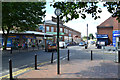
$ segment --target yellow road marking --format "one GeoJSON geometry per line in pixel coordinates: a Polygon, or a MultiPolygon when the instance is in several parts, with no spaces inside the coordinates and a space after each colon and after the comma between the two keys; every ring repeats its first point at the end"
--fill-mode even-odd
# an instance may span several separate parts
{"type": "MultiPolygon", "coordinates": [[[[22,73],[26,72],[26,71],[34,69],[33,67],[27,67],[29,68],[22,69],[12,73],[13,77],[22,73]]],[[[5,75],[1,77],[0,78],[0,79],[5,78],[9,78],[9,74],[5,75]]],[[[38,64],[38,66],[48,63],[49,62],[46,62],[38,64]]]]}

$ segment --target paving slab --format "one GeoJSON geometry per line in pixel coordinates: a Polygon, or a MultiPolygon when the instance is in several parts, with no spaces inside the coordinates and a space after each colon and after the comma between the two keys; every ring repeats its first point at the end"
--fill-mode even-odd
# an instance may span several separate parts
{"type": "Polygon", "coordinates": [[[57,63],[50,64],[40,67],[38,67],[38,70],[32,70],[29,72],[23,74],[17,77],[19,79],[23,78],[26,79],[42,78],[118,78],[118,65],[120,65],[120,64],[116,63],[112,61],[104,60],[105,61],[101,60],[92,60],[94,61],[86,60],[81,60],[77,59],[75,60],[69,61],[63,60],[65,61],[61,61],[60,69],[60,73],[61,74],[57,75],[57,63]]]}

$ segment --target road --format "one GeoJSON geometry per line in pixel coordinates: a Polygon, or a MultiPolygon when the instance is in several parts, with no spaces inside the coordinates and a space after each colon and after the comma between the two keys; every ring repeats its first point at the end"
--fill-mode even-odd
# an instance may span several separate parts
{"type": "MultiPolygon", "coordinates": [[[[8,68],[9,65],[8,64],[9,59],[11,59],[13,63],[12,62],[13,66],[13,72],[24,68],[34,66],[34,57],[36,53],[38,57],[37,56],[38,60],[38,64],[40,63],[49,62],[51,59],[51,54],[52,56],[51,52],[46,52],[43,50],[36,50],[34,51],[26,52],[22,52],[13,54],[5,55],[2,56],[2,75],[5,75],[9,73],[8,68]]],[[[115,59],[115,53],[109,54],[104,51],[100,49],[95,49],[94,46],[89,46],[89,48],[88,49],[84,49],[84,46],[71,46],[65,49],[60,49],[60,56],[62,60],[67,58],[67,52],[69,48],[70,52],[70,60],[76,59],[85,60],[90,60],[91,52],[92,49],[93,51],[93,60],[110,60],[114,61],[115,59]]],[[[54,60],[57,60],[57,54],[55,51],[54,56],[54,60]]]]}

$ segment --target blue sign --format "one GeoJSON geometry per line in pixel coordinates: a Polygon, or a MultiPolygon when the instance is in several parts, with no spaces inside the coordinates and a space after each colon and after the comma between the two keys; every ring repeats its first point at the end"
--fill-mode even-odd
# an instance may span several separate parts
{"type": "Polygon", "coordinates": [[[108,38],[108,35],[106,34],[98,34],[97,33],[96,38],[108,38]]]}
{"type": "MultiPolygon", "coordinates": [[[[8,37],[7,43],[7,47],[12,47],[12,39],[9,39],[8,37]]],[[[3,38],[2,40],[2,47],[4,45],[3,38]]]]}
{"type": "Polygon", "coordinates": [[[117,30],[113,31],[113,36],[116,37],[120,36],[120,30],[117,30]]]}
{"type": "Polygon", "coordinates": [[[116,47],[116,37],[120,37],[120,30],[114,30],[113,33],[113,46],[116,47]]]}
{"type": "Polygon", "coordinates": [[[39,30],[43,30],[43,25],[40,25],[39,28],[39,30]]]}

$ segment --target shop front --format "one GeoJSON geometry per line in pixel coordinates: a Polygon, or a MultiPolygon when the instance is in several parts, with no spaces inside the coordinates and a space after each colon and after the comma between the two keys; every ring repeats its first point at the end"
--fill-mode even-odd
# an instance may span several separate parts
{"type": "Polygon", "coordinates": [[[101,48],[101,46],[105,46],[109,44],[109,42],[108,35],[106,34],[98,34],[96,35],[97,41],[97,45],[96,43],[97,48],[101,48]]]}

